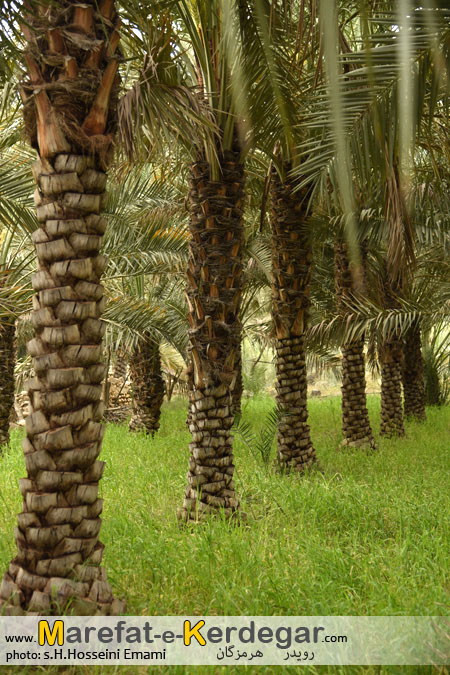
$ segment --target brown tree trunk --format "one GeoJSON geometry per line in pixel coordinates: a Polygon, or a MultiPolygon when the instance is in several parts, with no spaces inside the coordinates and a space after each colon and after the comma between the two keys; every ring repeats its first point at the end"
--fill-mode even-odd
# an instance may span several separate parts
{"type": "Polygon", "coordinates": [[[191,167],[190,214],[190,258],[187,272],[188,282],[189,334],[190,340],[188,360],[190,364],[192,381],[190,387],[188,420],[192,438],[187,487],[183,507],[178,514],[181,519],[197,520],[207,514],[221,511],[229,518],[238,507],[233,478],[234,469],[231,430],[234,419],[232,411],[232,393],[236,378],[237,350],[233,336],[239,328],[239,313],[242,279],[242,255],[243,237],[242,214],[244,191],[244,170],[240,160],[240,152],[237,146],[234,151],[220,152],[221,180],[217,182],[211,180],[209,164],[200,157],[191,167]]]}
{"type": "Polygon", "coordinates": [[[341,446],[365,448],[376,448],[375,443],[371,429],[366,400],[365,362],[364,351],[364,338],[352,341],[342,346],[342,427],[344,439],[341,446]]]}
{"type": "MultiPolygon", "coordinates": [[[[282,182],[274,170],[272,177],[272,265],[273,269],[272,292],[272,310],[276,341],[276,399],[281,412],[277,437],[279,465],[282,470],[303,471],[317,460],[310,436],[310,429],[307,423],[307,380],[304,335],[310,303],[310,283],[312,260],[312,252],[308,234],[305,230],[308,194],[305,190],[294,191],[295,184],[288,178],[282,182]]],[[[290,168],[286,166],[286,174],[290,168]]]]}
{"type": "Polygon", "coordinates": [[[381,363],[381,416],[380,435],[389,436],[400,436],[404,435],[404,431],[402,397],[401,384],[402,386],[402,352],[403,346],[401,341],[394,336],[385,340],[382,346],[381,363]]]}
{"type": "Polygon", "coordinates": [[[157,343],[141,339],[130,359],[130,369],[133,397],[133,414],[129,424],[129,431],[142,431],[153,436],[158,431],[162,405],[165,393],[165,384],[162,376],[160,350],[157,343]]]}
{"type": "Polygon", "coordinates": [[[5,323],[0,326],[0,372],[1,376],[0,393],[0,453],[4,447],[9,444],[10,436],[9,431],[11,414],[14,408],[15,386],[14,370],[16,358],[15,341],[15,323],[5,323]]]}
{"type": "Polygon", "coordinates": [[[114,598],[101,563],[104,546],[99,541],[103,500],[98,497],[98,486],[105,464],[98,460],[103,436],[101,391],[105,368],[102,362],[102,338],[105,326],[100,320],[105,302],[100,278],[107,262],[99,251],[106,223],[100,214],[105,197],[106,163],[115,123],[110,102],[115,90],[117,66],[114,4],[108,1],[82,4],[60,1],[27,18],[23,30],[29,44],[25,59],[31,81],[23,88],[30,95],[26,103],[26,125],[40,158],[33,167],[37,185],[35,196],[39,228],[33,235],[39,266],[31,281],[36,292],[32,319],[36,336],[27,344],[36,375],[27,385],[30,398],[30,414],[26,420],[26,437],[23,443],[27,476],[19,482],[24,502],[16,530],[17,554],[4,575],[0,590],[1,611],[7,614],[19,614],[29,611],[41,614],[116,614],[123,610],[123,604],[114,598]]]}
{"type": "MultiPolygon", "coordinates": [[[[345,446],[365,448],[375,448],[375,443],[371,429],[367,407],[366,392],[364,346],[364,337],[345,343],[342,347],[342,421],[343,441],[341,446],[345,446]]],[[[335,282],[337,310],[344,319],[349,310],[346,302],[350,301],[356,291],[346,244],[338,239],[335,243],[335,282]]],[[[364,247],[361,247],[362,263],[362,272],[360,282],[363,288],[365,284],[364,275],[364,247]]]]}
{"type": "Polygon", "coordinates": [[[421,345],[421,333],[419,324],[416,323],[410,327],[405,336],[403,370],[404,413],[406,417],[410,416],[422,421],[426,420],[425,399],[425,391],[423,373],[423,359],[421,345]]]}
{"type": "MultiPolygon", "coordinates": [[[[383,338],[380,345],[379,356],[381,363],[381,408],[380,435],[389,436],[404,436],[404,427],[402,395],[403,349],[403,341],[395,331],[392,332],[383,338]]],[[[393,282],[389,274],[386,262],[380,279],[381,283],[384,307],[389,309],[398,307],[398,301],[396,295],[399,291],[398,282],[393,282]]]]}

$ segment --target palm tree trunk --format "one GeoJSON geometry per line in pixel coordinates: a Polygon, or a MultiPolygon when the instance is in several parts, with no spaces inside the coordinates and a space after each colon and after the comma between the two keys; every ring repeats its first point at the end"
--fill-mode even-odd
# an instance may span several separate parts
{"type": "MultiPolygon", "coordinates": [[[[364,448],[368,447],[375,448],[375,443],[371,429],[367,407],[366,394],[364,345],[364,337],[345,343],[342,347],[342,421],[343,441],[341,446],[346,446],[364,448]]],[[[346,303],[354,294],[354,287],[346,243],[336,240],[335,245],[335,281],[337,310],[344,319],[348,311],[346,303]]],[[[364,269],[364,250],[361,246],[362,260],[364,269]]]]}
{"type": "Polygon", "coordinates": [[[116,18],[113,3],[105,0],[98,3],[55,2],[38,15],[27,15],[23,30],[29,46],[25,55],[30,81],[26,86],[26,125],[40,158],[33,167],[37,185],[35,197],[39,227],[33,236],[39,266],[31,281],[36,294],[32,319],[36,336],[27,344],[36,375],[27,385],[30,401],[30,414],[26,420],[26,437],[23,443],[27,476],[20,484],[24,504],[16,532],[17,554],[3,578],[0,590],[1,610],[8,615],[29,612],[50,615],[69,611],[76,614],[116,614],[123,610],[123,604],[114,598],[101,563],[104,547],[99,540],[103,500],[97,494],[105,463],[98,460],[104,432],[101,396],[105,367],[102,361],[102,338],[105,326],[100,320],[105,301],[100,279],[107,260],[99,252],[106,222],[100,215],[105,198],[106,166],[115,126],[114,107],[110,105],[116,88],[117,58],[113,56],[119,39],[113,25],[116,18]]]}
{"type": "Polygon", "coordinates": [[[376,449],[375,443],[371,428],[367,407],[366,395],[364,338],[350,342],[342,346],[342,427],[344,439],[342,446],[376,449]]]}
{"type": "Polygon", "coordinates": [[[229,518],[238,508],[233,479],[234,468],[231,431],[234,419],[232,408],[232,393],[236,378],[237,351],[234,336],[239,328],[239,313],[242,279],[242,258],[243,236],[242,214],[244,191],[244,169],[240,161],[240,152],[238,146],[232,151],[225,151],[219,155],[221,170],[221,181],[211,181],[210,165],[201,157],[191,166],[190,217],[190,248],[187,274],[188,280],[189,338],[188,361],[191,365],[192,375],[190,391],[188,420],[192,438],[187,486],[184,503],[178,514],[184,520],[197,520],[207,514],[221,511],[229,518]]]}
{"type": "Polygon", "coordinates": [[[381,416],[380,435],[389,436],[400,436],[404,435],[404,431],[402,397],[401,384],[402,386],[402,352],[403,346],[401,340],[392,335],[390,338],[384,340],[382,347],[381,360],[381,416]]]}
{"type": "MultiPolygon", "coordinates": [[[[306,327],[310,302],[310,292],[309,288],[312,262],[312,250],[305,228],[308,194],[304,191],[294,191],[294,183],[289,179],[282,181],[274,170],[272,177],[272,261],[273,270],[272,291],[272,310],[276,341],[276,399],[281,412],[277,437],[279,465],[282,470],[303,471],[316,461],[316,454],[310,438],[310,429],[307,423],[307,380],[304,335],[306,327]]],[[[290,168],[286,165],[286,174],[290,168]]]]}
{"type": "Polygon", "coordinates": [[[140,340],[130,359],[130,371],[133,395],[133,414],[129,424],[130,431],[142,431],[153,436],[158,431],[162,405],[165,393],[165,384],[162,376],[160,350],[158,344],[148,340],[140,340]]]}
{"type": "MultiPolygon", "coordinates": [[[[380,435],[389,436],[404,436],[404,428],[402,394],[403,348],[403,342],[396,331],[391,331],[380,343],[379,356],[381,363],[381,408],[380,435]]],[[[387,263],[385,261],[380,279],[381,292],[385,309],[398,307],[398,301],[395,294],[399,292],[398,282],[393,281],[388,271],[387,263]]]]}
{"type": "Polygon", "coordinates": [[[423,360],[421,344],[421,336],[420,325],[416,323],[409,328],[406,334],[404,347],[403,378],[404,408],[404,413],[406,417],[410,416],[422,421],[426,420],[425,399],[425,392],[423,372],[423,360]]]}
{"type": "Polygon", "coordinates": [[[14,407],[15,386],[14,371],[16,358],[15,343],[15,323],[7,323],[0,325],[0,371],[1,375],[0,396],[0,451],[9,444],[10,437],[9,433],[11,413],[14,407]]]}

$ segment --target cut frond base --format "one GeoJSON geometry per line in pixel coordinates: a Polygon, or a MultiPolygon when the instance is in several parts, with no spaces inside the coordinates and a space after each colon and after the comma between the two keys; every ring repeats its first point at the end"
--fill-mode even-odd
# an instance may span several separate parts
{"type": "Polygon", "coordinates": [[[107,260],[99,251],[105,224],[99,213],[103,201],[106,177],[95,157],[63,153],[47,161],[38,160],[34,166],[38,187],[35,194],[39,226],[32,236],[38,260],[38,271],[31,277],[35,294],[31,321],[35,329],[35,337],[26,344],[36,375],[25,383],[30,402],[23,445],[26,475],[20,482],[23,503],[15,531],[17,553],[4,577],[0,590],[0,603],[5,613],[60,614],[64,612],[103,614],[119,613],[124,605],[114,598],[101,565],[103,546],[99,540],[103,502],[97,493],[105,462],[98,460],[105,428],[101,422],[104,406],[101,397],[105,366],[103,362],[102,342],[105,326],[101,319],[105,303],[104,290],[100,280],[107,260]],[[90,188],[92,176],[98,178],[98,184],[90,188]]]}
{"type": "Polygon", "coordinates": [[[392,340],[384,342],[383,349],[381,375],[381,414],[380,435],[385,436],[403,436],[405,433],[404,426],[402,396],[401,388],[402,380],[402,347],[400,341],[396,340],[392,340]]]}
{"type": "Polygon", "coordinates": [[[188,480],[182,511],[182,519],[197,520],[220,511],[228,519],[239,509],[233,479],[234,467],[231,430],[234,420],[232,396],[236,381],[240,336],[239,312],[242,289],[242,275],[244,168],[240,161],[240,150],[237,143],[234,151],[219,152],[221,181],[212,181],[212,168],[202,155],[190,168],[191,188],[189,195],[190,231],[187,295],[189,328],[188,362],[189,366],[189,411],[187,421],[191,434],[188,480]]]}
{"type": "Polygon", "coordinates": [[[289,472],[293,471],[302,473],[309,467],[317,461],[316,453],[311,440],[309,426],[307,422],[307,380],[304,341],[304,336],[278,339],[276,346],[276,362],[277,382],[276,387],[277,393],[276,398],[277,404],[281,412],[277,436],[278,458],[280,470],[289,472]]]}
{"type": "Polygon", "coordinates": [[[342,346],[342,427],[344,439],[341,446],[345,447],[376,448],[375,443],[371,429],[366,401],[365,365],[364,352],[364,340],[360,339],[342,346]]]}
{"type": "Polygon", "coordinates": [[[189,428],[192,434],[191,453],[189,464],[188,479],[182,511],[182,519],[198,520],[215,513],[222,513],[224,517],[229,518],[239,509],[233,478],[234,470],[231,429],[234,419],[230,411],[231,396],[224,384],[190,392],[190,421],[189,428]]]}
{"type": "MultiPolygon", "coordinates": [[[[27,615],[54,616],[62,615],[89,616],[116,616],[124,613],[126,606],[123,600],[114,599],[112,591],[106,577],[106,571],[97,564],[81,564],[81,553],[70,553],[57,558],[41,559],[38,564],[38,574],[32,574],[16,560],[12,561],[0,584],[0,615],[13,616],[27,615]],[[72,572],[70,577],[64,576],[70,568],[72,572]],[[80,563],[74,565],[77,555],[80,563]]],[[[92,561],[100,562],[104,547],[98,542],[91,555],[92,561]]]]}

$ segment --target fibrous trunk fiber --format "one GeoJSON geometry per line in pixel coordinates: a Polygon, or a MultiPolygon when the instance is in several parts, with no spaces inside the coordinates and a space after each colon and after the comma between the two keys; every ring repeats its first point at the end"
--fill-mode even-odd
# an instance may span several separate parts
{"type": "Polygon", "coordinates": [[[425,399],[425,390],[423,372],[423,360],[421,344],[421,333],[419,324],[415,324],[410,327],[405,336],[403,370],[404,416],[410,416],[422,421],[426,420],[425,399]]]}
{"type": "Polygon", "coordinates": [[[303,471],[317,460],[310,436],[310,429],[307,423],[307,378],[304,336],[310,303],[310,283],[312,260],[312,252],[308,234],[306,230],[307,192],[294,190],[294,183],[287,177],[283,182],[275,171],[272,176],[272,266],[273,270],[272,291],[272,309],[276,343],[276,399],[280,412],[277,439],[279,465],[282,470],[303,471]]]}
{"type": "MultiPolygon", "coordinates": [[[[342,347],[342,422],[343,440],[340,447],[376,448],[372,432],[367,408],[365,370],[364,343],[364,337],[345,343],[342,347]]],[[[355,281],[350,262],[346,243],[338,240],[335,243],[335,278],[336,304],[337,310],[344,320],[349,311],[348,302],[365,288],[365,247],[360,245],[361,261],[359,279],[360,288],[355,288],[355,281]]]]}
{"type": "Polygon", "coordinates": [[[16,358],[15,341],[15,323],[5,323],[0,326],[0,371],[1,375],[0,394],[0,453],[2,448],[9,444],[10,436],[9,432],[11,413],[14,407],[15,386],[14,371],[16,358]]]}
{"type": "Polygon", "coordinates": [[[142,431],[153,436],[159,430],[161,409],[165,393],[165,385],[162,375],[159,345],[149,339],[145,340],[141,339],[135,349],[130,359],[130,369],[133,397],[133,414],[129,424],[130,431],[142,431]]]}
{"type": "Polygon", "coordinates": [[[234,420],[232,395],[237,375],[238,348],[234,337],[239,331],[239,313],[242,279],[242,253],[243,239],[242,212],[244,192],[244,171],[238,147],[232,151],[219,153],[221,174],[220,182],[211,180],[210,165],[201,158],[191,166],[190,214],[190,244],[187,293],[190,343],[188,360],[191,364],[188,423],[192,435],[187,486],[183,506],[178,515],[185,520],[197,520],[208,514],[220,511],[227,517],[232,516],[238,507],[233,478],[234,468],[231,429],[234,420]]]}

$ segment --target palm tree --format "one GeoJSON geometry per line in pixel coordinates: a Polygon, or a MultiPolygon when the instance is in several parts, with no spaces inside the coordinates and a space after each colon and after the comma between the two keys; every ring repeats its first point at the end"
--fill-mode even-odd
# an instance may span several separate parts
{"type": "Polygon", "coordinates": [[[130,431],[142,431],[153,436],[158,431],[161,408],[165,393],[165,384],[162,376],[161,359],[159,344],[154,342],[147,338],[147,340],[140,340],[130,359],[130,370],[133,393],[133,415],[129,424],[130,431]]]}
{"type": "Polygon", "coordinates": [[[37,612],[47,614],[60,613],[69,607],[78,614],[117,614],[124,605],[115,599],[101,564],[103,547],[98,538],[101,522],[102,500],[98,498],[98,486],[105,464],[98,460],[103,435],[101,385],[104,374],[101,345],[104,328],[100,320],[104,305],[103,287],[99,282],[107,260],[99,253],[106,222],[100,215],[103,208],[108,165],[115,128],[115,104],[119,61],[117,19],[113,1],[82,4],[64,0],[28,10],[21,29],[27,43],[24,55],[28,76],[23,86],[25,120],[29,139],[39,156],[32,169],[37,183],[35,201],[39,228],[33,235],[39,267],[32,280],[35,293],[33,317],[35,336],[28,344],[36,375],[28,384],[32,412],[27,419],[24,448],[27,476],[21,483],[24,504],[16,532],[17,554],[4,576],[0,591],[1,605],[5,613],[37,612]]]}
{"type": "MultiPolygon", "coordinates": [[[[241,156],[242,147],[236,120],[236,94],[230,82],[232,65],[229,58],[229,46],[225,33],[226,11],[219,0],[212,2],[201,0],[191,3],[181,0],[177,5],[177,14],[172,17],[172,25],[177,25],[177,35],[171,35],[172,45],[166,56],[171,62],[172,91],[180,91],[181,85],[197,88],[196,95],[184,96],[191,117],[201,111],[210,126],[197,135],[194,128],[181,129],[177,111],[167,124],[172,132],[174,128],[189,154],[190,189],[188,199],[190,233],[187,276],[187,292],[189,331],[188,361],[190,365],[189,426],[192,436],[187,487],[183,506],[179,511],[179,518],[186,520],[197,520],[207,514],[221,510],[228,518],[239,508],[233,480],[234,466],[231,431],[233,423],[232,394],[237,376],[239,317],[242,283],[244,168],[241,156]],[[173,55],[183,52],[182,71],[173,55]]],[[[148,113],[150,109],[146,96],[152,94],[141,85],[147,78],[146,73],[137,86],[142,94],[140,112],[149,121],[148,113]]],[[[172,105],[172,110],[179,111],[182,97],[178,96],[178,105],[172,105]]]]}
{"type": "Polygon", "coordinates": [[[277,439],[279,464],[282,469],[302,472],[317,460],[310,436],[310,429],[307,423],[307,384],[305,338],[310,300],[310,282],[312,263],[312,247],[306,221],[308,205],[309,189],[296,190],[296,182],[288,176],[290,165],[286,164],[282,180],[275,171],[272,178],[272,263],[273,267],[272,296],[272,311],[275,335],[277,404],[281,411],[278,427],[277,439]]]}
{"type": "Polygon", "coordinates": [[[238,140],[235,136],[228,149],[218,149],[219,176],[215,177],[206,156],[201,153],[191,167],[190,215],[190,247],[188,271],[188,298],[190,337],[189,357],[192,363],[194,387],[190,395],[190,429],[192,436],[188,481],[182,517],[193,518],[221,507],[226,515],[232,515],[238,505],[233,482],[234,467],[230,431],[234,420],[230,406],[230,397],[236,378],[237,351],[235,342],[229,338],[236,330],[234,326],[238,321],[241,289],[243,232],[242,219],[244,173],[238,140]]]}
{"type": "MultiPolygon", "coordinates": [[[[342,445],[346,446],[364,448],[375,448],[375,443],[371,429],[366,400],[365,362],[364,349],[364,335],[357,338],[344,342],[341,348],[342,354],[342,427],[344,439],[342,445]]],[[[365,261],[366,253],[364,243],[360,245],[362,264],[361,269],[362,277],[359,281],[360,288],[356,288],[354,271],[351,267],[348,252],[348,247],[344,241],[337,239],[335,245],[335,262],[336,296],[337,311],[341,314],[344,321],[349,309],[349,304],[354,297],[360,294],[364,295],[367,290],[365,276],[365,261]]]]}
{"type": "Polygon", "coordinates": [[[311,187],[306,183],[302,184],[302,162],[297,146],[305,137],[305,130],[299,118],[307,96],[316,86],[315,72],[319,59],[319,40],[315,3],[306,8],[306,4],[287,3],[265,13],[257,8],[260,28],[265,36],[265,45],[276,105],[273,113],[259,131],[259,145],[271,158],[269,173],[270,185],[272,256],[272,316],[275,345],[276,399],[280,412],[277,435],[278,465],[284,471],[302,472],[316,462],[316,453],[312,443],[308,424],[305,332],[307,328],[310,303],[310,283],[312,267],[312,239],[308,219],[311,203],[311,187]]]}
{"type": "MultiPolygon", "coordinates": [[[[179,95],[165,123],[183,142],[193,160],[189,198],[191,239],[188,272],[188,298],[190,329],[189,378],[192,383],[188,419],[193,438],[185,503],[179,514],[182,519],[196,519],[203,514],[224,508],[225,515],[232,515],[238,506],[232,479],[234,473],[230,433],[238,397],[233,400],[233,392],[239,379],[239,345],[241,338],[239,308],[242,291],[243,211],[244,157],[253,146],[271,157],[275,143],[282,137],[289,138],[294,119],[286,103],[296,88],[296,75],[278,45],[286,19],[293,25],[284,9],[267,2],[191,2],[181,0],[172,25],[177,27],[177,35],[173,37],[171,52],[166,46],[166,61],[171,63],[171,88],[179,94],[181,82],[195,87],[199,95],[188,105],[191,118],[201,111],[209,123],[199,136],[190,131],[187,138],[177,115],[180,105],[186,105],[187,94],[179,95]]],[[[150,103],[151,89],[145,85],[159,67],[153,65],[138,84],[124,116],[125,135],[132,141],[133,118],[145,119],[148,129],[154,117],[150,103]]],[[[146,31],[153,36],[153,54],[160,53],[160,37],[154,38],[155,31],[146,31]]],[[[159,71],[156,84],[163,81],[163,73],[159,71]]],[[[284,142],[283,148],[293,144],[284,142]]]]}

